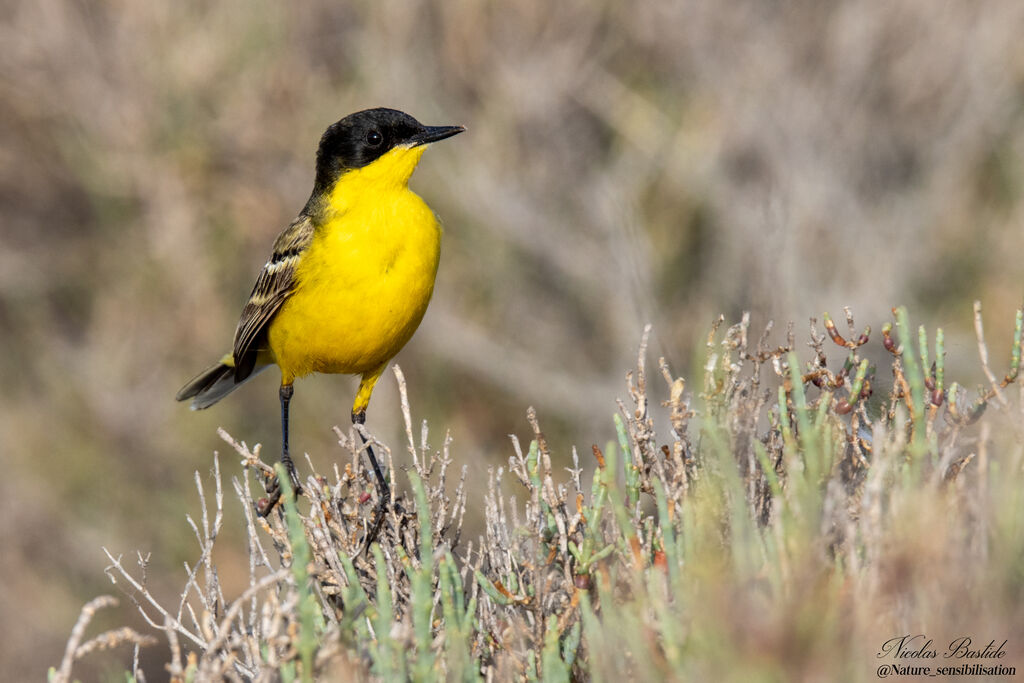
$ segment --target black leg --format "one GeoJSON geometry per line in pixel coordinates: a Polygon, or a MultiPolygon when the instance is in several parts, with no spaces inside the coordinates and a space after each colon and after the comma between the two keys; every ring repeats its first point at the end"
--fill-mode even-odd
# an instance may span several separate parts
{"type": "MultiPolygon", "coordinates": [[[[386,501],[390,501],[390,489],[376,458],[372,448],[363,434],[359,432],[363,444],[366,445],[366,451],[369,458],[378,483],[378,491],[382,500],[386,501]]],[[[352,414],[352,423],[361,425],[365,424],[365,411],[352,414]]]]}
{"type": "MultiPolygon", "coordinates": [[[[282,445],[281,461],[287,470],[292,484],[293,491],[297,496],[301,491],[301,485],[293,462],[289,452],[289,404],[294,392],[293,384],[281,385],[279,394],[281,407],[282,445]]],[[[280,498],[281,492],[280,484],[275,476],[267,492],[269,496],[258,505],[258,513],[265,518],[276,505],[280,498]]]]}
{"type": "MultiPolygon", "coordinates": [[[[390,502],[390,488],[384,476],[371,446],[361,431],[357,430],[365,447],[377,480],[379,500],[375,514],[364,545],[365,550],[376,538],[383,523],[385,513],[390,502]]],[[[365,411],[352,412],[352,423],[361,425],[365,423],[365,411]]]]}
{"type": "Polygon", "coordinates": [[[288,384],[281,386],[279,394],[281,406],[282,438],[282,453],[281,460],[288,472],[296,495],[301,492],[301,485],[293,462],[289,453],[289,404],[294,392],[293,385],[288,384]]]}

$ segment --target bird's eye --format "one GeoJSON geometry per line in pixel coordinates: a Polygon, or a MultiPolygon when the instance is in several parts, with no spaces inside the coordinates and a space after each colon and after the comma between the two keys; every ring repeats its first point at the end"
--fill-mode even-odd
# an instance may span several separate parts
{"type": "Polygon", "coordinates": [[[377,130],[370,130],[366,136],[366,141],[368,145],[372,147],[376,147],[383,143],[383,137],[381,133],[377,130]]]}

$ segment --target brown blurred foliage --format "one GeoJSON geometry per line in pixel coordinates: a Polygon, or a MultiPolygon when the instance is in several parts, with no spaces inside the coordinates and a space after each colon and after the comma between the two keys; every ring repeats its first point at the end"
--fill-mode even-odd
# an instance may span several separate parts
{"type": "MultiPolygon", "coordinates": [[[[506,433],[525,429],[524,406],[535,403],[553,439],[570,443],[602,440],[643,322],[654,322],[654,350],[685,369],[712,314],[753,310],[756,319],[799,319],[851,304],[863,320],[883,320],[890,305],[906,302],[925,323],[946,326],[951,363],[974,367],[968,302],[980,298],[994,315],[992,339],[1005,339],[1007,314],[1021,299],[1024,153],[1024,5],[1016,0],[887,3],[711,1],[616,3],[587,0],[309,3],[14,0],[0,6],[0,446],[4,455],[3,516],[2,660],[13,677],[37,676],[58,654],[79,607],[103,585],[101,545],[154,551],[153,572],[179,566],[187,550],[180,520],[194,468],[208,468],[217,425],[269,448],[279,439],[272,372],[213,410],[194,415],[171,400],[179,384],[227,349],[241,305],[277,231],[300,209],[311,187],[315,144],[324,127],[352,110],[393,105],[431,124],[463,123],[471,132],[428,153],[412,183],[448,225],[438,286],[423,327],[401,356],[417,410],[436,426],[447,426],[478,475],[485,461],[507,457],[506,433]]],[[[323,465],[336,453],[329,425],[344,420],[355,382],[342,378],[314,378],[299,385],[294,405],[294,447],[323,465]]],[[[400,432],[394,386],[381,384],[369,423],[386,441],[400,432]]]]}

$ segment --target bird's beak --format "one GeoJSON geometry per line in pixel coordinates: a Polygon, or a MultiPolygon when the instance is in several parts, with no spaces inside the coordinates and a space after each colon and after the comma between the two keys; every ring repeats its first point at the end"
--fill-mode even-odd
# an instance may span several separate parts
{"type": "Polygon", "coordinates": [[[410,146],[414,147],[431,143],[451,137],[466,130],[464,126],[426,126],[423,130],[410,137],[408,141],[410,146]]]}

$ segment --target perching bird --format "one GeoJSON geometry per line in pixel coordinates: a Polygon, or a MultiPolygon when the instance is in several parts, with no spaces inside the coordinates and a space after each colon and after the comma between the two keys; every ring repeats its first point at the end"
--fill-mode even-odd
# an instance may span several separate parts
{"type": "MultiPolygon", "coordinates": [[[[191,409],[206,409],[262,370],[275,363],[281,370],[282,461],[297,492],[301,486],[289,453],[288,410],[295,379],[316,372],[362,375],[352,409],[352,422],[362,424],[374,386],[390,360],[403,348],[421,322],[432,294],[439,258],[441,228],[432,210],[407,185],[427,145],[465,131],[461,126],[425,126],[409,115],[393,109],[379,108],[356,112],[326,128],[317,150],[315,186],[304,208],[275,241],[271,258],[266,262],[245,305],[235,333],[233,351],[186,384],[175,397],[180,401],[192,399],[191,409]]],[[[366,448],[377,479],[382,509],[391,495],[372,449],[366,448]]],[[[275,484],[261,513],[268,514],[280,496],[280,487],[275,484]]]]}

